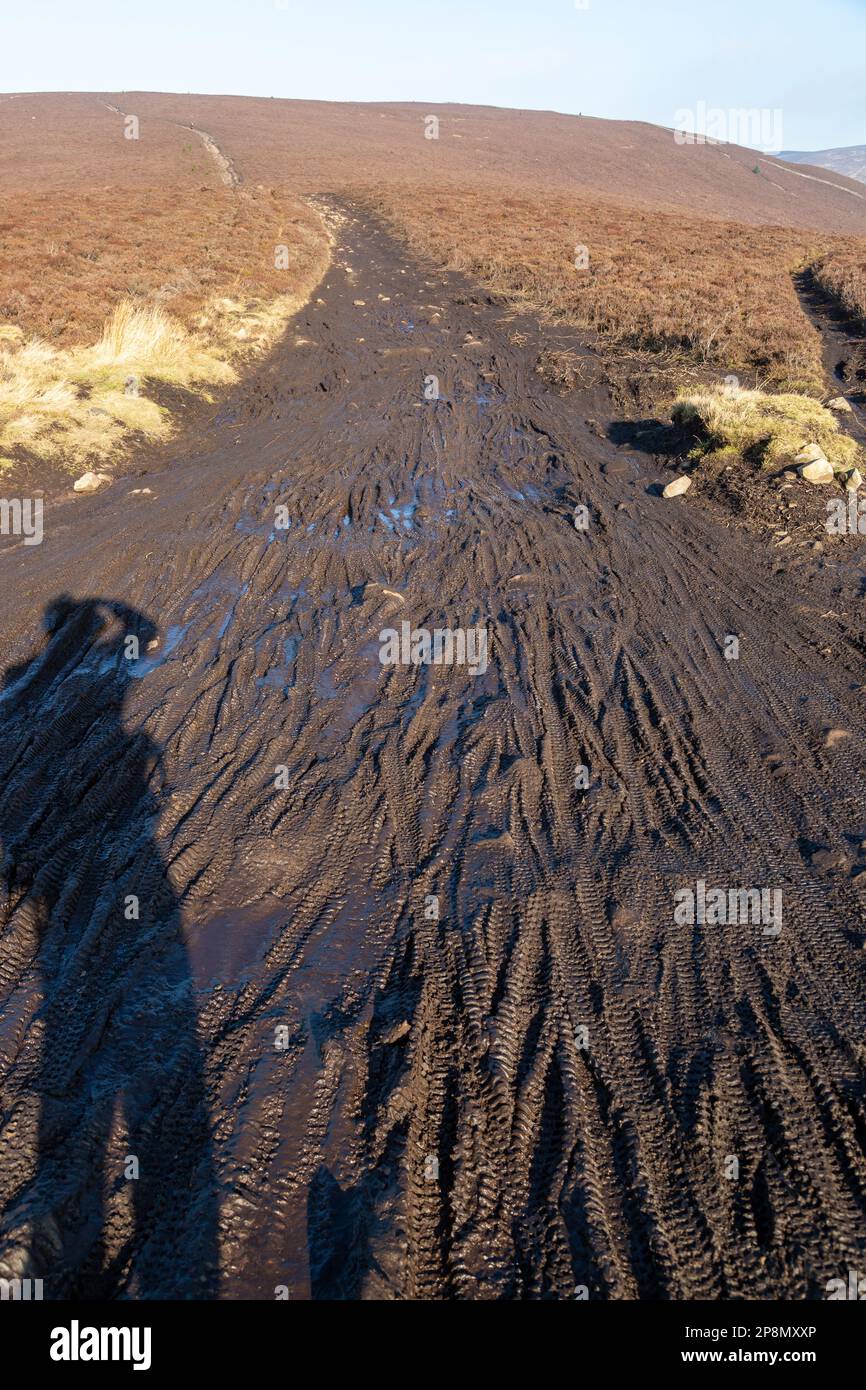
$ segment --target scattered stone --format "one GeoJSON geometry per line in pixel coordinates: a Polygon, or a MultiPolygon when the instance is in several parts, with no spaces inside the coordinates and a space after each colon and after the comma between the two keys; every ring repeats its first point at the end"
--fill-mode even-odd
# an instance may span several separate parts
{"type": "Polygon", "coordinates": [[[855,467],[849,473],[845,481],[845,486],[848,491],[857,491],[863,483],[863,479],[859,470],[855,467]]]}
{"type": "Polygon", "coordinates": [[[362,299],[355,299],[353,302],[354,306],[359,307],[364,307],[366,302],[362,299]]]}
{"type": "Polygon", "coordinates": [[[835,477],[833,467],[822,454],[820,458],[806,463],[800,468],[801,476],[812,484],[821,485],[832,482],[835,477]]]}
{"type": "Polygon", "coordinates": [[[689,476],[682,475],[665,486],[662,493],[664,498],[672,498],[683,494],[690,488],[692,480],[689,476]]]}
{"type": "Polygon", "coordinates": [[[815,443],[811,443],[804,446],[795,457],[795,462],[802,464],[825,459],[825,455],[820,446],[815,443]]]}
{"type": "Polygon", "coordinates": [[[850,737],[849,732],[843,729],[837,728],[832,728],[825,731],[824,744],[825,748],[832,748],[843,742],[850,737]]]}
{"type": "Polygon", "coordinates": [[[148,487],[143,488],[136,488],[131,490],[131,495],[152,495],[151,489],[148,487]]]}
{"type": "Polygon", "coordinates": [[[838,396],[828,402],[828,408],[841,412],[853,413],[853,408],[846,398],[842,396],[838,396]]]}
{"type": "Polygon", "coordinates": [[[399,1041],[411,1031],[411,1026],[408,1021],[403,1020],[392,1028],[382,1039],[383,1045],[390,1045],[399,1041]]]}
{"type": "Polygon", "coordinates": [[[97,473],[88,471],[76,480],[73,485],[73,490],[77,492],[87,493],[96,491],[105,484],[111,481],[109,475],[102,473],[97,473]]]}
{"type": "Polygon", "coordinates": [[[785,470],[784,474],[784,478],[787,482],[792,483],[796,482],[797,478],[796,473],[792,470],[785,470]]]}

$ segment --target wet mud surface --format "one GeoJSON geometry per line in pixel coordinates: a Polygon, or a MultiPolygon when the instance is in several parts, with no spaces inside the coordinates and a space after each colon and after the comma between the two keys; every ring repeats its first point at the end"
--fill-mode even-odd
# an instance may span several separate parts
{"type": "Polygon", "coordinates": [[[771,548],[696,499],[662,500],[663,464],[610,440],[610,399],[589,358],[583,386],[560,395],[535,370],[543,338],[455,278],[420,268],[361,210],[348,207],[333,268],[272,359],[216,412],[194,446],[90,498],[58,499],[46,509],[44,544],[0,551],[0,839],[2,843],[0,1265],[45,1279],[45,1296],[334,1298],[439,1299],[824,1297],[825,1283],[866,1260],[866,1003],[863,998],[866,811],[863,626],[835,608],[825,574],[778,575],[771,548]],[[487,628],[488,665],[381,665],[379,632],[407,621],[414,628],[487,628]],[[677,924],[675,894],[698,884],[782,891],[781,931],[754,922],[677,924]]]}
{"type": "Polygon", "coordinates": [[[852,407],[851,417],[845,420],[846,427],[862,444],[866,439],[866,344],[863,337],[863,325],[832,298],[817,282],[811,272],[806,271],[795,276],[794,282],[802,308],[813,325],[821,335],[823,346],[823,362],[828,386],[845,397],[852,407]]]}

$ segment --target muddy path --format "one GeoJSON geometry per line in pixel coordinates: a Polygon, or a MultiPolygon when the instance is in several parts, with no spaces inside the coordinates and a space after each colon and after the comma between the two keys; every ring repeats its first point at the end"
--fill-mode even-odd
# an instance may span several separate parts
{"type": "Polygon", "coordinates": [[[861,444],[866,440],[866,350],[861,325],[818,284],[812,272],[807,270],[795,276],[794,282],[803,312],[821,335],[823,348],[822,357],[828,388],[845,397],[852,408],[852,415],[844,415],[843,424],[861,444]]]}
{"type": "Polygon", "coordinates": [[[0,705],[0,826],[6,887],[0,940],[2,1268],[44,1277],[46,1295],[445,1299],[823,1297],[826,1283],[866,1260],[864,913],[866,815],[864,634],[835,611],[824,577],[779,576],[770,549],[693,499],[662,500],[660,465],[607,439],[609,398],[588,356],[585,386],[561,397],[534,370],[543,337],[463,283],[416,265],[363,210],[348,205],[340,248],[325,282],[267,364],[217,412],[194,448],[91,498],[58,501],[46,512],[44,544],[0,552],[0,621],[5,679],[0,705]],[[675,894],[699,883],[782,892],[781,931],[770,923],[677,924],[675,894]],[[381,631],[486,628],[487,666],[381,664],[381,631]]]}

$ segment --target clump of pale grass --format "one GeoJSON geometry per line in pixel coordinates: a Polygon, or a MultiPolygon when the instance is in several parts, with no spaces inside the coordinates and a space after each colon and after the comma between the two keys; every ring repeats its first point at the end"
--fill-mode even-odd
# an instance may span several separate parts
{"type": "Polygon", "coordinates": [[[124,299],[116,306],[96,343],[60,351],[37,339],[26,343],[18,326],[0,324],[0,467],[10,465],[3,452],[19,446],[75,470],[87,462],[104,461],[126,448],[134,431],[158,440],[169,436],[173,427],[168,411],[147,396],[147,386],[161,383],[205,394],[210,386],[228,384],[236,379],[235,362],[270,348],[326,270],[333,238],[322,225],[293,227],[292,243],[297,248],[302,269],[296,277],[293,291],[273,298],[215,299],[204,307],[192,331],[157,304],[124,299]],[[124,386],[130,376],[136,379],[137,392],[127,396],[124,386]]]}
{"type": "Polygon", "coordinates": [[[115,309],[103,330],[100,340],[91,348],[74,350],[71,356],[75,367],[87,376],[135,375],[142,378],[190,387],[203,383],[228,382],[235,376],[228,363],[222,360],[199,338],[187,332],[183,325],[155,304],[139,304],[124,299],[115,309]]]}
{"type": "Polygon", "coordinates": [[[293,296],[283,296],[271,305],[243,305],[224,300],[203,316],[197,332],[190,332],[157,305],[124,300],[116,307],[95,345],[59,351],[40,341],[23,342],[19,330],[0,332],[0,451],[22,446],[46,458],[60,461],[75,469],[87,461],[103,460],[120,450],[133,430],[159,441],[172,432],[168,412],[144,393],[148,384],[164,383],[198,391],[210,385],[231,383],[237,375],[229,358],[244,350],[260,350],[271,343],[301,302],[293,296]],[[123,386],[130,376],[137,378],[138,394],[127,395],[123,386]]]}
{"type": "Polygon", "coordinates": [[[89,459],[104,459],[117,450],[130,431],[140,431],[154,439],[165,438],[171,430],[166,411],[144,395],[126,396],[122,385],[131,374],[143,382],[166,382],[194,389],[204,383],[230,381],[234,376],[231,366],[208,350],[156,306],[140,306],[125,300],[115,310],[96,345],[61,352],[40,341],[23,342],[19,333],[0,334],[0,450],[23,446],[45,458],[61,460],[75,468],[89,459]]]}
{"type": "Polygon", "coordinates": [[[692,455],[697,457],[723,450],[729,450],[769,467],[791,462],[805,445],[814,443],[819,445],[836,470],[851,468],[859,462],[860,450],[855,441],[841,429],[838,418],[813,397],[794,393],[773,393],[715,384],[697,391],[682,392],[674,405],[671,418],[681,427],[694,430],[700,439],[692,455]]]}

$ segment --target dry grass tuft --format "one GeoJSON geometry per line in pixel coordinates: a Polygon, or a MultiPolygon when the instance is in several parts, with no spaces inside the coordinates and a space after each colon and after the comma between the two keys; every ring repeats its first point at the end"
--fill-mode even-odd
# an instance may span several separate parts
{"type": "Polygon", "coordinates": [[[101,340],[94,348],[59,351],[39,341],[0,343],[0,450],[23,448],[36,455],[77,467],[89,460],[106,460],[120,445],[126,433],[137,429],[152,438],[165,438],[170,429],[164,410],[144,396],[127,396],[123,390],[124,378],[138,371],[152,380],[167,380],[166,369],[176,381],[183,330],[174,335],[169,321],[159,326],[151,319],[154,311],[120,307],[101,340]],[[167,349],[171,342],[174,356],[167,349]]]}
{"type": "Polygon", "coordinates": [[[705,389],[681,394],[673,407],[672,416],[675,423],[698,434],[701,440],[692,453],[695,458],[727,450],[768,467],[791,463],[802,448],[809,443],[817,443],[838,471],[855,466],[860,461],[860,450],[855,441],[840,429],[838,418],[814,398],[794,393],[777,394],[716,385],[705,389]]]}

